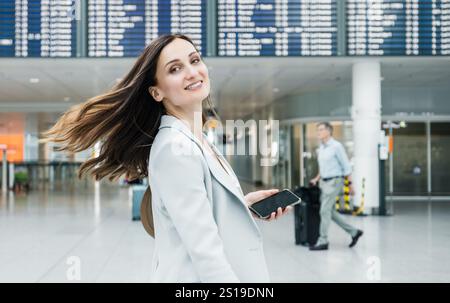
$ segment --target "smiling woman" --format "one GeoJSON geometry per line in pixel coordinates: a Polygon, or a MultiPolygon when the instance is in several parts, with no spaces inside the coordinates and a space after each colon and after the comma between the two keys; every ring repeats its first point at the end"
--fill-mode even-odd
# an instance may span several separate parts
{"type": "MultiPolygon", "coordinates": [[[[210,100],[210,82],[207,68],[192,41],[184,35],[165,35],[156,39],[147,46],[130,71],[112,90],[74,107],[65,113],[51,129],[44,133],[45,141],[59,142],[60,150],[78,152],[87,149],[100,140],[102,144],[99,156],[83,163],[79,172],[79,177],[88,172],[98,180],[108,176],[111,181],[125,174],[131,178],[148,177],[151,190],[147,191],[145,203],[151,211],[145,217],[150,225],[147,229],[155,238],[155,250],[151,269],[153,282],[265,282],[269,280],[262,244],[261,234],[247,206],[272,194],[277,190],[257,191],[244,196],[234,173],[225,159],[213,145],[209,145],[202,131],[203,102],[207,101],[212,111],[210,100]]],[[[273,220],[284,213],[281,208],[268,219],[273,220]]]]}
{"type": "MultiPolygon", "coordinates": [[[[99,157],[87,161],[80,167],[79,176],[81,177],[88,172],[98,180],[108,176],[110,180],[115,180],[126,173],[131,179],[144,177],[148,175],[148,157],[151,145],[157,133],[161,118],[167,111],[162,100],[169,97],[158,94],[173,89],[172,85],[177,79],[176,72],[172,73],[167,69],[161,68],[162,62],[159,58],[163,49],[176,40],[182,40],[188,44],[192,50],[196,50],[190,39],[182,35],[166,35],[152,41],[141,54],[130,71],[107,93],[93,97],[85,102],[74,106],[61,116],[55,125],[43,134],[42,142],[54,141],[60,144],[59,150],[66,150],[72,152],[78,152],[91,148],[98,140],[103,142],[99,157]],[[157,89],[157,71],[160,78],[170,77],[173,82],[169,82],[163,87],[157,89]],[[154,93],[149,93],[151,87],[154,93]]],[[[179,94],[180,89],[185,93],[184,89],[178,88],[175,93],[169,92],[170,96],[179,94]]],[[[204,101],[211,105],[208,94],[204,94],[204,101]]],[[[170,66],[182,63],[177,60],[170,66]]],[[[200,55],[195,52],[200,60],[200,55]]],[[[190,83],[186,83],[184,87],[190,83]]]]}
{"type": "MultiPolygon", "coordinates": [[[[157,66],[156,78],[157,80],[155,84],[148,89],[156,102],[162,102],[168,114],[180,111],[189,119],[193,119],[192,113],[198,112],[202,113],[202,101],[208,97],[210,92],[210,82],[207,68],[193,44],[183,39],[176,39],[162,51],[157,66]]],[[[197,125],[201,131],[202,125],[197,125]]]]}

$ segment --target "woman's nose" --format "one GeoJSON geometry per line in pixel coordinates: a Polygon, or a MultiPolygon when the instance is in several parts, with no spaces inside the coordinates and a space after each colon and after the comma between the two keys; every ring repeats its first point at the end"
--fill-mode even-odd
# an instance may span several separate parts
{"type": "Polygon", "coordinates": [[[186,68],[187,74],[187,78],[191,78],[196,77],[199,73],[196,67],[192,66],[188,66],[187,70],[186,68]]]}

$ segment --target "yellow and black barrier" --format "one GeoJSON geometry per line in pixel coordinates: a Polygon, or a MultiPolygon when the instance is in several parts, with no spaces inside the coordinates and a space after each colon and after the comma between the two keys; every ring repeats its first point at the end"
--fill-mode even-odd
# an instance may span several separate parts
{"type": "Polygon", "coordinates": [[[350,183],[347,177],[345,177],[344,180],[343,194],[342,196],[344,200],[344,205],[342,209],[341,204],[341,197],[339,194],[336,198],[336,204],[335,206],[337,211],[341,213],[346,213],[350,214],[351,212],[350,199],[351,199],[350,192],[350,183]]]}
{"type": "Polygon", "coordinates": [[[365,178],[363,178],[362,181],[362,188],[361,199],[361,203],[360,207],[356,208],[352,213],[353,216],[363,215],[364,208],[365,192],[365,178]]]}
{"type": "Polygon", "coordinates": [[[336,197],[336,202],[335,207],[338,212],[343,214],[347,214],[355,216],[359,216],[363,215],[364,207],[364,202],[365,182],[365,178],[363,178],[362,183],[362,190],[361,205],[358,207],[351,207],[350,183],[350,182],[346,176],[344,180],[343,194],[336,197]],[[341,204],[341,197],[343,197],[344,201],[344,204],[342,208],[341,204]]]}

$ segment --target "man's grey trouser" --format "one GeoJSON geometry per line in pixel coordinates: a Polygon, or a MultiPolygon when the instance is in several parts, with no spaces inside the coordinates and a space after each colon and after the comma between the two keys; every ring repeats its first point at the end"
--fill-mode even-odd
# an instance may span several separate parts
{"type": "Polygon", "coordinates": [[[332,220],[353,237],[357,234],[357,229],[345,222],[341,215],[336,211],[335,206],[336,196],[342,191],[344,184],[343,178],[337,178],[326,181],[320,180],[321,196],[321,200],[320,215],[321,219],[320,228],[320,236],[316,245],[319,245],[328,243],[328,233],[329,227],[331,220],[332,220]]]}

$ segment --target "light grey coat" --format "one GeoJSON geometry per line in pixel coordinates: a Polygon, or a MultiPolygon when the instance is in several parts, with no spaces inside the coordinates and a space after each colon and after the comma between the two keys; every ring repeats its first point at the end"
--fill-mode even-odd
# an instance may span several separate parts
{"type": "Polygon", "coordinates": [[[200,142],[183,122],[173,116],[163,115],[158,133],[151,148],[149,163],[149,181],[152,192],[153,213],[155,229],[155,250],[152,263],[151,282],[270,282],[264,254],[261,233],[248,208],[238,181],[232,169],[217,149],[212,144],[211,147],[218,153],[232,175],[227,174],[217,161],[207,152],[203,150],[200,142]]]}

